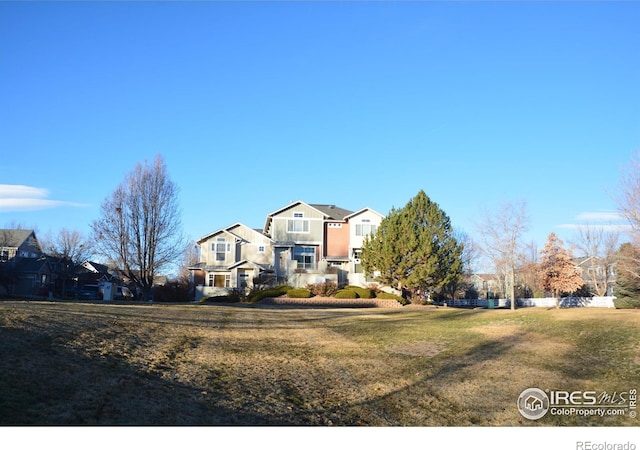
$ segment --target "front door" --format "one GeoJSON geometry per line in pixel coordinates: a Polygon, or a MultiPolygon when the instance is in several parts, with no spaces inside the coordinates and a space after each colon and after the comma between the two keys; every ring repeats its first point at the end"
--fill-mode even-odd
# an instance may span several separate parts
{"type": "Polygon", "coordinates": [[[238,289],[242,290],[247,289],[251,289],[253,285],[251,274],[252,274],[252,270],[242,269],[238,269],[238,278],[237,283],[238,289]]]}

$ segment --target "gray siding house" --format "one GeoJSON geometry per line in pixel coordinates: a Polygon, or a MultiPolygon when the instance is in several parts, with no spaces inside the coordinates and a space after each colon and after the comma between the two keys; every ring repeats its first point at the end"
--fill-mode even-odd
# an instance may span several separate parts
{"type": "Polygon", "coordinates": [[[199,263],[190,268],[196,290],[196,299],[227,294],[231,290],[249,290],[259,285],[288,284],[297,288],[320,282],[331,281],[341,284],[358,284],[364,286],[371,280],[367,279],[360,266],[359,253],[365,235],[375,232],[384,216],[367,207],[355,212],[328,204],[308,204],[299,200],[268,214],[263,230],[256,230],[239,223],[223,228],[204,236],[197,242],[200,252],[199,263]]]}

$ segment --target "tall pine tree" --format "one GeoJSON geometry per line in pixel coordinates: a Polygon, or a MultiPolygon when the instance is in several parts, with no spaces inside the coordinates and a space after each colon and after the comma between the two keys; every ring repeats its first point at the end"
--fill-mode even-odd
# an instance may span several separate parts
{"type": "Polygon", "coordinates": [[[413,297],[419,294],[424,294],[428,297],[449,285],[458,281],[463,271],[462,251],[463,247],[455,238],[449,217],[422,190],[401,209],[393,208],[377,229],[376,234],[365,239],[361,257],[364,270],[371,274],[376,273],[378,281],[391,286],[409,291],[413,297]]]}

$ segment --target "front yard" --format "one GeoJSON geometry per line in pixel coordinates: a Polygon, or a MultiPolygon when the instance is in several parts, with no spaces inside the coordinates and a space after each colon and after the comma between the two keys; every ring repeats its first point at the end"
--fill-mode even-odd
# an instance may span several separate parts
{"type": "Polygon", "coordinates": [[[353,309],[308,309],[258,305],[123,305],[2,301],[0,309],[0,424],[44,425],[353,425],[376,426],[638,426],[638,419],[628,416],[547,415],[536,421],[523,418],[515,404],[522,390],[534,387],[544,390],[624,392],[640,387],[640,311],[591,308],[492,310],[421,307],[353,309]]]}

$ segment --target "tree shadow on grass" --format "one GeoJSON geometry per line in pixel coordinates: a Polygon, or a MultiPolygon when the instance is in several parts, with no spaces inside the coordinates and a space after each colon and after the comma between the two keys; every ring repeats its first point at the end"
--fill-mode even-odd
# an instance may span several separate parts
{"type": "Polygon", "coordinates": [[[108,355],[96,358],[65,348],[62,336],[11,328],[0,327],[0,425],[24,425],[39,426],[62,425],[135,425],[296,425],[295,418],[260,414],[248,408],[238,410],[223,406],[230,400],[224,389],[212,390],[218,381],[216,372],[209,373],[207,382],[200,386],[188,385],[172,379],[170,371],[151,370],[135,367],[122,358],[108,355]]]}
{"type": "MultiPolygon", "coordinates": [[[[498,360],[517,344],[523,335],[518,333],[496,340],[478,343],[463,355],[450,360],[441,365],[438,369],[418,379],[409,385],[377,397],[349,405],[349,409],[375,411],[388,426],[469,426],[482,423],[482,411],[470,411],[462,405],[442,395],[448,385],[452,385],[462,380],[464,371],[473,371],[476,366],[492,360],[498,360]],[[403,416],[403,409],[412,412],[398,423],[398,418],[403,416]]],[[[426,359],[424,364],[429,364],[430,360],[426,359]]]]}

